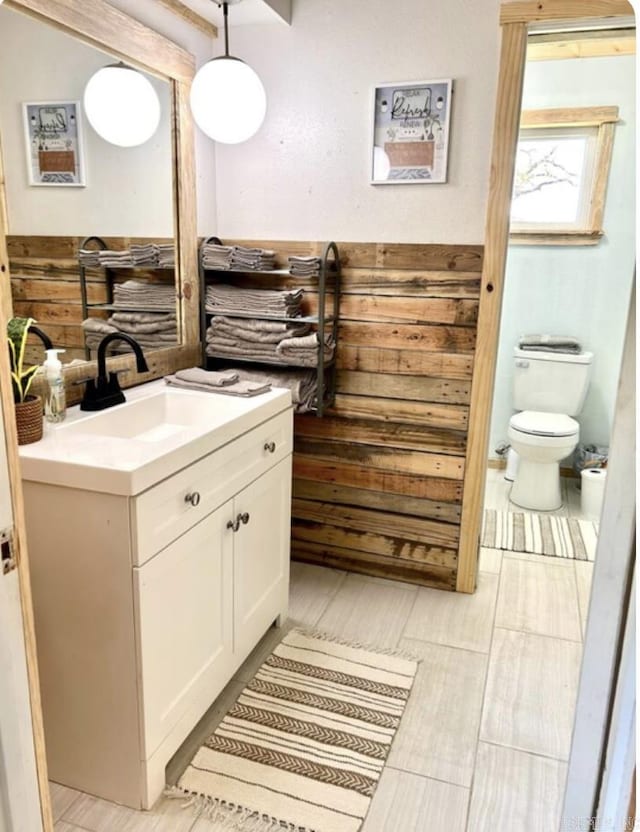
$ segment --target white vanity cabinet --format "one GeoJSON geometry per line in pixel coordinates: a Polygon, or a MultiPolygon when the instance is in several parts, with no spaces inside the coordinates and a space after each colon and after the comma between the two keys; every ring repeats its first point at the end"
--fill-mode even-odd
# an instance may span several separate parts
{"type": "Polygon", "coordinates": [[[149,808],[162,793],[166,764],[270,625],[287,614],[291,487],[292,410],[287,408],[136,495],[118,495],[25,480],[24,484],[47,753],[51,780],[135,808],[149,808]]]}

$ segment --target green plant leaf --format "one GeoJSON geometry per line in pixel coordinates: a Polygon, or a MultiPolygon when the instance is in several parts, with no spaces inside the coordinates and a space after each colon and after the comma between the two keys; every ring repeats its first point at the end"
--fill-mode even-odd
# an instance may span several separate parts
{"type": "Polygon", "coordinates": [[[24,401],[33,380],[34,373],[39,369],[36,365],[25,370],[23,366],[26,343],[29,327],[36,321],[32,318],[14,317],[7,323],[7,330],[13,385],[14,401],[19,402],[24,401]]]}

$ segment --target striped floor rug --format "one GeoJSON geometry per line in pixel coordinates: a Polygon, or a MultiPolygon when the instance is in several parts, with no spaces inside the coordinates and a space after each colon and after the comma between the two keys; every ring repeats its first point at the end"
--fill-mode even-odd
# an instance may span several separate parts
{"type": "Polygon", "coordinates": [[[287,634],[244,689],[212,735],[201,746],[178,783],[178,789],[191,796],[221,830],[291,830],[295,832],[357,832],[362,825],[408,699],[417,668],[415,661],[341,643],[321,634],[293,630],[287,634]]]}
{"type": "Polygon", "coordinates": [[[598,523],[570,518],[526,512],[505,512],[488,508],[485,512],[480,546],[498,549],[590,561],[594,561],[597,542],[598,523]]]}

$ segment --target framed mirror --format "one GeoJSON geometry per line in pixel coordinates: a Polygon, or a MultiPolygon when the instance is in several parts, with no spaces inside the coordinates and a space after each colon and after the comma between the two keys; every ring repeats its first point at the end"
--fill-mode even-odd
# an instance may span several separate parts
{"type": "MultiPolygon", "coordinates": [[[[193,133],[186,99],[195,68],[192,56],[168,40],[100,0],[83,3],[81,11],[57,0],[8,0],[0,8],[0,130],[4,185],[0,255],[4,270],[0,297],[5,313],[33,317],[55,346],[63,349],[69,403],[79,400],[82,388],[72,382],[97,374],[91,361],[101,337],[114,328],[132,335],[143,347],[151,372],[142,378],[133,371],[122,376],[123,387],[197,363],[199,336],[193,133]],[[122,61],[146,75],[160,102],[160,122],[151,139],[136,147],[119,147],[102,139],[86,119],[82,99],[86,84],[99,68],[122,61]],[[78,253],[87,237],[86,248],[116,252],[83,259],[78,253]],[[27,54],[38,55],[37,60],[24,61],[27,54]]],[[[109,369],[134,370],[133,356],[128,350],[108,359],[109,369]]],[[[29,363],[43,362],[42,344],[34,339],[29,363]]]]}

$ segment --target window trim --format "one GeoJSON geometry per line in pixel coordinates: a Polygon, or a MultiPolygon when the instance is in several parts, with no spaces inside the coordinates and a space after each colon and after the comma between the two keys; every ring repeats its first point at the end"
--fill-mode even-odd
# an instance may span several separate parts
{"type": "Polygon", "coordinates": [[[584,229],[542,228],[538,231],[524,230],[512,230],[509,235],[509,244],[522,245],[539,245],[574,246],[597,245],[604,235],[603,222],[606,193],[612,154],[615,125],[619,119],[619,108],[615,106],[603,106],[599,107],[584,107],[523,110],[521,115],[520,128],[529,130],[568,127],[597,127],[595,157],[588,201],[587,221],[584,229]]]}

